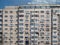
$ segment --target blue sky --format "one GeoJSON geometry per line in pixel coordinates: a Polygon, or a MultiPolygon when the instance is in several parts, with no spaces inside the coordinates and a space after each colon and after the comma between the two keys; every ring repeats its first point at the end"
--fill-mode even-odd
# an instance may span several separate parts
{"type": "Polygon", "coordinates": [[[27,2],[31,2],[31,0],[0,0],[0,8],[4,8],[4,6],[9,6],[14,5],[12,6],[16,5],[20,5],[27,4],[27,2]]]}
{"type": "Polygon", "coordinates": [[[25,4],[32,3],[37,3],[35,4],[40,3],[51,3],[56,4],[54,3],[60,4],[60,0],[57,0],[57,3],[56,0],[0,0],[0,8],[4,8],[6,6],[15,6],[16,4],[16,6],[25,4]]]}

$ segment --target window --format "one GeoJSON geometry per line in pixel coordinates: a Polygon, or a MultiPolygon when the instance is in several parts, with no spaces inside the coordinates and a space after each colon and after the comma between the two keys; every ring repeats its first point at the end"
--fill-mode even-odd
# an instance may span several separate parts
{"type": "Polygon", "coordinates": [[[27,39],[29,37],[24,37],[27,39]]]}
{"type": "Polygon", "coordinates": [[[23,40],[20,40],[20,43],[23,43],[23,40]]]}
{"type": "Polygon", "coordinates": [[[29,11],[32,13],[39,13],[39,11],[29,11]]]}
{"type": "Polygon", "coordinates": [[[18,26],[18,24],[14,24],[17,26],[18,26]]]}
{"type": "Polygon", "coordinates": [[[27,22],[30,20],[27,20],[29,19],[25,20],[27,22]]]}
{"type": "Polygon", "coordinates": [[[3,17],[1,14],[0,17],[3,17]]]}
{"type": "Polygon", "coordinates": [[[25,16],[27,20],[29,16],[27,15],[25,15],[25,16]]]}
{"type": "Polygon", "coordinates": [[[25,41],[25,45],[29,45],[29,41],[25,41]]]}
{"type": "Polygon", "coordinates": [[[6,43],[9,41],[4,41],[6,43]]]}
{"type": "Polygon", "coordinates": [[[5,24],[5,26],[8,26],[8,24],[5,24]]]}
{"type": "Polygon", "coordinates": [[[44,28],[40,28],[40,31],[44,31],[44,28]]]}
{"type": "Polygon", "coordinates": [[[23,32],[18,32],[21,34],[23,34],[23,32]]]}
{"type": "Polygon", "coordinates": [[[11,27],[13,27],[13,24],[10,24],[11,27]]]}
{"type": "Polygon", "coordinates": [[[56,28],[58,27],[53,27],[54,30],[58,29],[56,28]]]}
{"type": "Polygon", "coordinates": [[[18,18],[16,21],[18,22],[18,18]]]}
{"type": "Polygon", "coordinates": [[[34,19],[31,19],[31,22],[34,22],[34,19]]]}
{"type": "Polygon", "coordinates": [[[13,21],[14,20],[10,20],[11,24],[13,21]]]}
{"type": "Polygon", "coordinates": [[[11,20],[13,17],[13,15],[10,15],[11,20]]]}
{"type": "Polygon", "coordinates": [[[55,10],[55,12],[60,12],[60,10],[55,10]]]}
{"type": "Polygon", "coordinates": [[[46,34],[47,38],[50,34],[48,31],[46,34]]]}
{"type": "Polygon", "coordinates": [[[52,24],[56,26],[58,24],[52,24]]]}
{"type": "Polygon", "coordinates": [[[58,19],[53,19],[53,21],[56,21],[58,19]]]}
{"type": "Polygon", "coordinates": [[[35,13],[39,13],[39,11],[35,11],[35,13]]]}
{"type": "Polygon", "coordinates": [[[49,39],[48,35],[46,38],[47,39],[49,39]]]}
{"type": "Polygon", "coordinates": [[[39,17],[39,15],[34,15],[34,17],[39,17]]]}
{"type": "Polygon", "coordinates": [[[21,38],[23,38],[23,36],[18,36],[21,38]]]}
{"type": "Polygon", "coordinates": [[[6,31],[4,34],[8,34],[6,31]]]}
{"type": "Polygon", "coordinates": [[[22,31],[23,29],[23,27],[18,28],[22,31]]]}
{"type": "Polygon", "coordinates": [[[19,17],[24,17],[24,15],[19,15],[19,17]]]}
{"type": "Polygon", "coordinates": [[[25,30],[28,30],[28,28],[25,28],[25,30]]]}
{"type": "Polygon", "coordinates": [[[8,17],[6,14],[5,17],[8,17]]]}
{"type": "Polygon", "coordinates": [[[1,39],[2,39],[1,35],[0,38],[1,39]]]}
{"type": "Polygon", "coordinates": [[[7,22],[7,20],[4,21],[7,22]]]}
{"type": "Polygon", "coordinates": [[[10,34],[13,34],[13,32],[10,32],[10,34]]]}
{"type": "Polygon", "coordinates": [[[13,28],[10,28],[10,30],[13,30],[13,28]]]}
{"type": "Polygon", "coordinates": [[[45,26],[43,25],[45,24],[41,24],[41,27],[45,26]]]}
{"type": "Polygon", "coordinates": [[[25,34],[28,34],[28,32],[25,32],[25,34]]]}
{"type": "Polygon", "coordinates": [[[0,11],[1,14],[3,12],[1,11],[0,11]]]}
{"type": "Polygon", "coordinates": [[[49,28],[46,28],[46,31],[49,31],[49,28]]]}
{"type": "Polygon", "coordinates": [[[33,27],[32,26],[31,30],[37,30],[39,28],[33,27]]]}
{"type": "Polygon", "coordinates": [[[57,43],[57,40],[53,40],[54,43],[57,43]]]}
{"type": "Polygon", "coordinates": [[[60,39],[57,41],[60,42],[60,39]]]}
{"type": "Polygon", "coordinates": [[[1,44],[3,42],[1,41],[0,41],[1,44]]]}
{"type": "Polygon", "coordinates": [[[18,30],[18,28],[15,29],[18,30]]]}
{"type": "Polygon", "coordinates": [[[1,23],[2,21],[2,19],[0,19],[1,23]]]}
{"type": "Polygon", "coordinates": [[[41,17],[44,17],[44,15],[41,15],[41,17]]]}
{"type": "Polygon", "coordinates": [[[0,32],[1,35],[3,33],[1,32],[0,32]]]}
{"type": "Polygon", "coordinates": [[[19,10],[20,13],[24,13],[24,10],[19,10]]]}
{"type": "Polygon", "coordinates": [[[23,20],[24,19],[20,19],[21,23],[23,20]]]}
{"type": "Polygon", "coordinates": [[[34,13],[34,11],[29,11],[32,13],[34,13]]]}
{"type": "Polygon", "coordinates": [[[30,9],[34,7],[31,6],[24,6],[25,9],[29,9],[30,7],[30,9]]]}
{"type": "Polygon", "coordinates": [[[41,13],[44,13],[44,11],[41,11],[41,13]]]}
{"type": "Polygon", "coordinates": [[[49,44],[49,41],[46,41],[46,44],[49,44]]]}
{"type": "Polygon", "coordinates": [[[16,18],[18,18],[18,15],[16,15],[16,18]]]}
{"type": "Polygon", "coordinates": [[[12,43],[13,43],[13,41],[9,41],[12,43]]]}
{"type": "Polygon", "coordinates": [[[10,15],[10,17],[13,17],[13,15],[10,15]]]}
{"type": "Polygon", "coordinates": [[[44,32],[42,32],[41,31],[40,36],[43,36],[44,34],[44,32]]]}
{"type": "Polygon", "coordinates": [[[55,34],[58,32],[53,32],[55,34]]]}
{"type": "Polygon", "coordinates": [[[46,24],[46,27],[49,27],[49,24],[46,24]]]}
{"type": "Polygon", "coordinates": [[[41,41],[41,43],[44,43],[44,41],[41,41]]]}
{"type": "Polygon", "coordinates": [[[26,27],[28,27],[28,24],[25,24],[26,27]]]}
{"type": "Polygon", "coordinates": [[[5,28],[5,30],[8,30],[8,28],[5,28]]]}
{"type": "Polygon", "coordinates": [[[39,24],[37,23],[35,23],[35,26],[39,26],[39,24]]]}
{"type": "Polygon", "coordinates": [[[37,38],[37,36],[32,36],[32,38],[37,38]]]}
{"type": "Polygon", "coordinates": [[[44,37],[41,37],[41,39],[44,39],[44,37]]]}
{"type": "Polygon", "coordinates": [[[31,15],[31,17],[39,17],[39,15],[31,15]]]}
{"type": "Polygon", "coordinates": [[[9,37],[12,39],[13,39],[13,37],[9,37]]]}
{"type": "Polygon", "coordinates": [[[40,23],[44,23],[44,21],[46,20],[42,19],[41,18],[40,23]]]}
{"type": "Polygon", "coordinates": [[[46,11],[46,14],[49,14],[49,11],[46,11]]]}
{"type": "Polygon", "coordinates": [[[23,23],[18,24],[21,26],[23,26],[23,23]]]}
{"type": "Polygon", "coordinates": [[[57,36],[52,36],[53,38],[57,38],[57,36]]]}
{"type": "Polygon", "coordinates": [[[49,19],[51,17],[48,15],[46,15],[46,18],[49,19]]]}
{"type": "MultiPolygon", "coordinates": [[[[56,45],[58,44],[54,44],[52,45],[56,45]]],[[[59,43],[58,45],[60,45],[59,43]]]]}
{"type": "Polygon", "coordinates": [[[5,13],[8,13],[8,11],[5,11],[5,13]]]}
{"type": "Polygon", "coordinates": [[[13,11],[10,11],[10,13],[13,13],[13,11]]]}
{"type": "Polygon", "coordinates": [[[1,24],[0,24],[1,27],[3,25],[1,24]]]}
{"type": "Polygon", "coordinates": [[[3,29],[1,28],[0,28],[1,31],[3,29]]]}
{"type": "Polygon", "coordinates": [[[6,39],[9,37],[4,37],[6,39]]]}
{"type": "Polygon", "coordinates": [[[49,22],[49,19],[45,20],[48,22],[49,22]]]}
{"type": "Polygon", "coordinates": [[[19,45],[24,45],[20,43],[19,45]]]}

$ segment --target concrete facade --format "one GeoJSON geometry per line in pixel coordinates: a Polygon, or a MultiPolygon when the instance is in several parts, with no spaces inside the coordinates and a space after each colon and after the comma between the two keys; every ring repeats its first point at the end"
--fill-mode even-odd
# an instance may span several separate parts
{"type": "Polygon", "coordinates": [[[60,45],[60,5],[41,5],[43,4],[39,5],[40,4],[36,5],[28,5],[14,6],[6,6],[3,10],[3,32],[2,30],[3,34],[2,36],[3,38],[2,37],[3,41],[3,45],[60,45]]]}

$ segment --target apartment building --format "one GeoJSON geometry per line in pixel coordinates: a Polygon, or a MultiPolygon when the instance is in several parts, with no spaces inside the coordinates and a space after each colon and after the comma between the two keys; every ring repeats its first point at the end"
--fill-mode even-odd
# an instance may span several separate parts
{"type": "Polygon", "coordinates": [[[2,30],[3,34],[2,36],[3,38],[2,37],[3,41],[3,45],[60,45],[60,5],[49,5],[45,4],[47,5],[40,4],[34,5],[36,4],[32,5],[28,5],[14,6],[6,6],[3,10],[3,19],[2,17],[3,21],[3,32],[2,30]]]}
{"type": "Polygon", "coordinates": [[[2,23],[3,15],[3,11],[4,10],[0,9],[0,45],[2,45],[2,30],[3,32],[2,27],[2,25],[3,21],[2,23]]]}
{"type": "Polygon", "coordinates": [[[17,12],[16,14],[17,9],[16,9],[12,7],[13,8],[7,8],[3,10],[3,28],[4,26],[3,31],[3,45],[17,45],[16,40],[17,42],[18,37],[17,39],[17,31],[18,33],[17,26],[18,22],[17,21],[18,17],[17,19],[17,12]]]}

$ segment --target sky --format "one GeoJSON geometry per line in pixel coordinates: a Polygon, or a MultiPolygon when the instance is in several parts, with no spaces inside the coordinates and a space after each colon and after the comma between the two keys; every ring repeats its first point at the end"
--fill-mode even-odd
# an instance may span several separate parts
{"type": "Polygon", "coordinates": [[[60,4],[60,0],[0,0],[0,8],[4,8],[6,6],[16,6],[28,4],[57,4],[55,3],[60,4]]]}
{"type": "Polygon", "coordinates": [[[0,0],[0,8],[4,8],[6,6],[16,6],[20,5],[27,4],[27,2],[31,2],[31,0],[0,0]]]}

